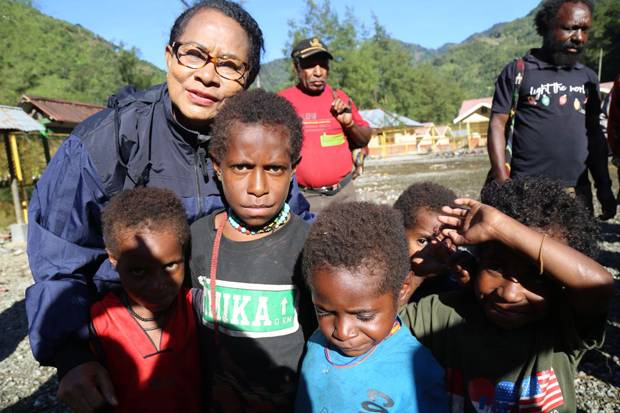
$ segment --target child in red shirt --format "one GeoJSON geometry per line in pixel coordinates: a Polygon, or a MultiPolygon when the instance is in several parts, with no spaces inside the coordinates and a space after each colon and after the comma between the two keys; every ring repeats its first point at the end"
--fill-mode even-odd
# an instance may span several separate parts
{"type": "Polygon", "coordinates": [[[91,307],[92,346],[109,372],[118,403],[114,410],[120,412],[151,411],[173,411],[196,412],[201,410],[201,380],[196,327],[190,291],[182,287],[184,276],[184,251],[189,239],[189,231],[183,206],[171,190],[154,188],[138,188],[117,194],[103,211],[103,234],[110,261],[119,273],[122,289],[108,293],[91,307]]]}

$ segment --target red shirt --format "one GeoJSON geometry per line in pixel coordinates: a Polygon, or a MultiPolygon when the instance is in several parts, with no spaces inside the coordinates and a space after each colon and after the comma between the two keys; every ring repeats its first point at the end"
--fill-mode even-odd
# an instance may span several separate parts
{"type": "MultiPolygon", "coordinates": [[[[317,188],[336,184],[352,170],[352,158],[347,137],[341,125],[330,110],[333,99],[332,88],[328,84],[320,95],[315,96],[304,93],[299,87],[295,86],[282,90],[278,94],[290,101],[303,122],[303,141],[301,153],[301,161],[297,167],[296,176],[299,184],[304,187],[317,188]]],[[[368,126],[367,122],[363,120],[353,102],[351,102],[353,121],[360,126],[368,126]]],[[[337,94],[346,104],[350,99],[342,90],[337,90],[337,94]]]]}
{"type": "Polygon", "coordinates": [[[111,292],[91,307],[91,317],[96,336],[93,342],[93,346],[102,350],[106,367],[110,375],[119,404],[115,412],[136,412],[140,411],[159,412],[197,412],[201,410],[202,386],[195,318],[192,307],[192,297],[189,290],[182,290],[178,295],[162,333],[159,352],[149,338],[116,295],[111,292]]]}

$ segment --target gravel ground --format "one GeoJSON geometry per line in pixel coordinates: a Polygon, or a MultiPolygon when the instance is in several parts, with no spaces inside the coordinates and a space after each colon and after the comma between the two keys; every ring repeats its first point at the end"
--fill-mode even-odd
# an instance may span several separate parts
{"type": "MultiPolygon", "coordinates": [[[[56,400],[57,381],[54,375],[55,369],[41,366],[33,359],[27,337],[27,324],[24,305],[24,291],[32,283],[24,245],[0,242],[0,332],[0,410],[8,412],[64,412],[69,411],[56,400]]],[[[611,307],[607,324],[606,341],[602,349],[588,352],[579,366],[575,383],[579,410],[583,412],[620,412],[620,214],[614,219],[601,224],[602,233],[600,262],[612,273],[616,281],[616,292],[611,307]]],[[[417,157],[410,159],[400,159],[396,164],[369,160],[366,173],[355,182],[360,198],[391,204],[404,188],[413,181],[432,180],[453,188],[461,195],[476,197],[488,164],[487,158],[466,156],[453,158],[417,157]]]]}

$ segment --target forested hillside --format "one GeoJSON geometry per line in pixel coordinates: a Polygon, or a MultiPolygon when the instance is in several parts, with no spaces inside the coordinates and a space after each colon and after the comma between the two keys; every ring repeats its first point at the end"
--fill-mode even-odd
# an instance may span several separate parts
{"type": "MultiPolygon", "coordinates": [[[[289,21],[289,41],[282,53],[287,56],[295,40],[316,35],[324,39],[336,57],[330,76],[330,82],[347,91],[361,108],[382,107],[422,121],[448,122],[455,116],[462,99],[491,96],[496,76],[504,65],[542,42],[533,27],[534,10],[526,16],[507,23],[499,23],[488,30],[471,36],[461,43],[443,46],[435,51],[392,38],[388,30],[375,18],[372,28],[363,27],[351,8],[341,17],[333,10],[329,1],[306,0],[306,11],[301,19],[289,21]]],[[[112,44],[83,28],[43,15],[27,0],[0,0],[0,35],[4,47],[0,57],[0,104],[14,105],[23,93],[103,104],[107,96],[126,83],[142,88],[163,81],[165,74],[154,66],[139,59],[137,50],[127,50],[121,46],[112,44]]],[[[607,81],[620,71],[620,0],[597,0],[594,21],[586,56],[586,64],[598,71],[599,50],[603,49],[602,81],[607,81]]],[[[260,76],[260,86],[275,91],[294,83],[289,58],[282,58],[263,64],[260,76]]]]}
{"type": "Polygon", "coordinates": [[[118,45],[114,45],[78,25],[74,25],[52,18],[41,13],[32,6],[30,1],[20,0],[0,0],[0,37],[3,46],[0,55],[0,104],[15,105],[22,94],[41,95],[56,98],[76,100],[92,103],[105,103],[106,97],[125,84],[133,84],[141,88],[160,82],[164,80],[164,72],[153,65],[138,59],[136,50],[128,50],[118,45]]]}
{"type": "MultiPolygon", "coordinates": [[[[324,39],[338,59],[332,64],[331,81],[348,92],[362,108],[382,107],[422,121],[448,122],[455,116],[462,99],[489,96],[493,93],[495,79],[503,67],[514,58],[521,56],[530,48],[540,46],[542,40],[535,32],[533,20],[536,9],[521,18],[505,23],[499,23],[484,32],[475,34],[458,44],[445,45],[436,50],[424,49],[417,45],[404,43],[390,36],[389,31],[376,18],[372,30],[360,30],[361,25],[350,9],[342,18],[333,10],[329,0],[319,2],[308,0],[303,19],[289,21],[290,40],[287,49],[298,39],[315,35],[324,39]]],[[[585,59],[586,64],[598,71],[599,52],[603,50],[602,81],[610,81],[620,70],[620,0],[595,0],[596,6],[593,25],[585,59]]],[[[289,59],[279,59],[265,64],[261,86],[274,91],[292,83],[289,59]]]]}

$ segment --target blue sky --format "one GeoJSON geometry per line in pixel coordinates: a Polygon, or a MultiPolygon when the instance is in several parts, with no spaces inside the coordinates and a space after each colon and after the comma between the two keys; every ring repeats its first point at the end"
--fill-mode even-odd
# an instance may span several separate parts
{"type": "MultiPolygon", "coordinates": [[[[373,12],[394,38],[407,42],[416,43],[428,48],[436,48],[448,42],[460,42],[472,34],[487,29],[496,23],[508,21],[524,16],[538,4],[539,0],[502,1],[494,0],[373,0],[332,0],[331,4],[342,17],[346,6],[352,7],[357,18],[370,28],[373,12]]],[[[183,6],[180,0],[34,0],[34,5],[45,14],[73,23],[79,24],[110,41],[139,49],[142,58],[160,67],[164,67],[163,50],[175,17],[182,12],[183,6]]],[[[256,19],[264,32],[266,48],[262,61],[267,62],[283,56],[283,49],[288,37],[288,19],[300,19],[305,9],[305,0],[244,0],[243,5],[256,19]]]]}

